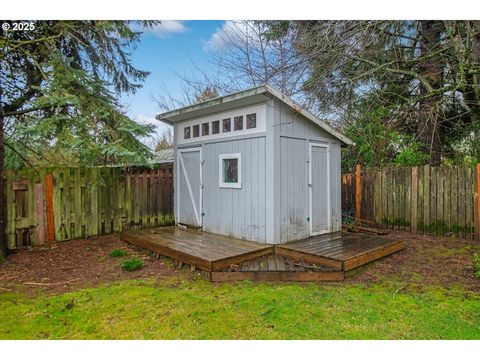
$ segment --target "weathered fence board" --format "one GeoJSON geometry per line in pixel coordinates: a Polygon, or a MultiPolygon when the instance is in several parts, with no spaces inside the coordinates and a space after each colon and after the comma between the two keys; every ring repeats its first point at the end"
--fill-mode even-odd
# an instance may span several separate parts
{"type": "Polygon", "coordinates": [[[342,174],[342,209],[345,213],[373,222],[386,228],[441,235],[452,235],[472,239],[480,239],[480,200],[478,196],[480,189],[479,179],[480,165],[476,169],[466,166],[436,167],[427,165],[420,167],[396,167],[374,170],[362,171],[357,167],[354,173],[342,174]]]}
{"type": "Polygon", "coordinates": [[[131,168],[55,168],[10,170],[6,170],[7,222],[8,248],[13,249],[33,245],[50,244],[57,241],[108,234],[121,231],[125,228],[145,228],[172,224],[174,220],[173,213],[173,168],[165,166],[157,169],[131,168]]]}

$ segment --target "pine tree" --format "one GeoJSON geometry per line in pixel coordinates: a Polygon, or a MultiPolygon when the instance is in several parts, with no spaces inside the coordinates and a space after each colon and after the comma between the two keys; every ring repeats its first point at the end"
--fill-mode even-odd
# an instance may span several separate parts
{"type": "MultiPolygon", "coordinates": [[[[44,165],[86,165],[146,163],[151,156],[150,150],[137,139],[153,131],[150,127],[138,124],[129,118],[116,99],[120,93],[134,93],[149,74],[134,67],[131,62],[129,51],[139,41],[140,33],[133,31],[128,21],[33,21],[29,31],[2,31],[0,39],[0,187],[4,189],[3,172],[4,166],[44,165]]],[[[6,252],[5,227],[5,196],[3,191],[0,197],[0,250],[6,252]]],[[[144,26],[154,26],[157,22],[143,22],[144,26]]]]}

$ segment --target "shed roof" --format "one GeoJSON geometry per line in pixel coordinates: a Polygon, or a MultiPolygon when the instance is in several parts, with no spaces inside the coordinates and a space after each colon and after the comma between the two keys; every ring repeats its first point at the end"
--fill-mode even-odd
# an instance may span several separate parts
{"type": "Polygon", "coordinates": [[[252,88],[220,97],[215,98],[173,110],[157,115],[156,119],[171,125],[176,122],[206,115],[215,112],[225,111],[234,107],[246,106],[268,100],[274,97],[280,100],[312,122],[342,142],[347,145],[353,145],[354,142],[331,126],[328,122],[320,119],[307,110],[303,108],[287,96],[274,88],[267,84],[263,84],[252,88]]]}

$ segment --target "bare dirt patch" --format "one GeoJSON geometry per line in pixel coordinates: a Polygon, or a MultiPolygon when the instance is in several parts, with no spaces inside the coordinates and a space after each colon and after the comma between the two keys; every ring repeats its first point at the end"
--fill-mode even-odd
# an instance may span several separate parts
{"type": "MultiPolygon", "coordinates": [[[[128,279],[148,279],[159,280],[180,275],[186,278],[199,275],[190,272],[188,267],[178,271],[170,259],[161,258],[157,260],[120,240],[117,234],[99,237],[74,240],[56,243],[53,248],[35,248],[17,251],[9,255],[6,261],[0,265],[0,291],[42,291],[60,293],[88,286],[95,286],[128,279]],[[130,272],[121,270],[121,262],[126,258],[112,258],[108,255],[112,249],[124,249],[128,251],[128,258],[135,257],[141,258],[145,264],[143,269],[130,272]]],[[[480,253],[480,242],[454,238],[436,237],[396,231],[388,235],[405,241],[407,249],[350,272],[344,283],[355,283],[370,284],[382,281],[398,281],[413,286],[439,286],[447,288],[459,287],[472,291],[480,291],[480,279],[475,278],[472,263],[472,256],[474,252],[480,253]]]]}
{"type": "MultiPolygon", "coordinates": [[[[52,248],[35,248],[16,251],[9,255],[4,263],[0,264],[0,292],[21,288],[28,291],[34,291],[38,290],[58,293],[88,286],[93,286],[128,279],[162,279],[179,273],[172,264],[170,260],[161,258],[157,260],[128,245],[120,239],[117,234],[86,239],[79,239],[56,243],[52,248]],[[130,272],[125,271],[121,269],[122,260],[138,256],[145,264],[142,269],[130,272]],[[108,255],[114,249],[124,249],[128,251],[128,255],[123,258],[113,258],[108,255]]],[[[189,271],[181,271],[186,275],[189,271]]]]}
{"type": "Polygon", "coordinates": [[[389,236],[405,240],[406,249],[352,272],[346,281],[356,283],[367,283],[376,282],[382,279],[396,280],[414,285],[439,286],[448,288],[459,287],[473,291],[480,291],[480,279],[475,278],[472,263],[472,256],[475,252],[480,253],[480,242],[458,238],[437,237],[406,232],[394,231],[389,236]]]}

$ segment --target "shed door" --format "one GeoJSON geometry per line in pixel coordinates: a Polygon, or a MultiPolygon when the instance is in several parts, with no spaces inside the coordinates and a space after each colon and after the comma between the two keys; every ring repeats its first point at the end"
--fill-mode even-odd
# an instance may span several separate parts
{"type": "Polygon", "coordinates": [[[202,221],[202,159],[201,148],[191,148],[187,149],[178,150],[177,175],[177,189],[178,193],[177,214],[177,223],[179,223],[194,227],[202,227],[202,221]]]}
{"type": "Polygon", "coordinates": [[[328,232],[330,228],[330,183],[329,178],[330,174],[329,167],[329,150],[328,145],[310,144],[310,181],[309,185],[310,211],[310,231],[311,235],[316,235],[328,232]]]}

